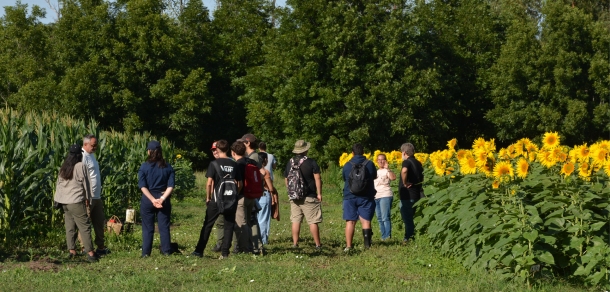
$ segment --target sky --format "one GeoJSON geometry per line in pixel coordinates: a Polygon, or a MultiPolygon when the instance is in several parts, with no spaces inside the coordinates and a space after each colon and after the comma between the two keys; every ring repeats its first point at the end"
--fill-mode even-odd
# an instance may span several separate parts
{"type": "MultiPolygon", "coordinates": [[[[47,23],[55,21],[55,14],[49,7],[49,6],[45,0],[21,0],[21,4],[28,4],[28,8],[30,8],[34,5],[38,5],[46,10],[46,18],[41,20],[43,23],[47,23]]],[[[17,0],[0,0],[0,17],[4,17],[4,6],[14,6],[17,0]]],[[[214,10],[216,1],[214,0],[202,0],[205,6],[209,8],[212,12],[214,10]]],[[[276,5],[281,6],[285,5],[286,0],[276,0],[276,5]]],[[[52,4],[56,5],[58,0],[49,0],[52,4]]]]}

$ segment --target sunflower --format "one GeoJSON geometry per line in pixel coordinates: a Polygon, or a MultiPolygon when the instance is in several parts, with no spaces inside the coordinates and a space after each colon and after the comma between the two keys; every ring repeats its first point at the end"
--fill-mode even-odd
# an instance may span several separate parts
{"type": "Polygon", "coordinates": [[[481,166],[478,165],[478,167],[479,171],[483,173],[487,176],[489,177],[493,175],[492,171],[494,167],[495,161],[495,160],[492,155],[492,157],[488,157],[485,164],[481,166]]]}
{"type": "Polygon", "coordinates": [[[546,149],[542,149],[538,151],[537,158],[537,159],[541,164],[547,168],[550,168],[556,164],[557,162],[554,156],[552,151],[547,151],[546,149]]]}
{"type": "Polygon", "coordinates": [[[607,150],[604,148],[598,146],[592,151],[592,155],[593,163],[596,165],[602,165],[606,162],[608,154],[608,150],[607,150]]]}
{"type": "Polygon", "coordinates": [[[498,159],[503,160],[510,160],[510,157],[508,152],[507,149],[503,148],[501,148],[498,152],[498,159]]]}
{"type": "Polygon", "coordinates": [[[463,159],[459,161],[460,165],[460,169],[461,173],[465,174],[475,174],[477,169],[477,167],[475,159],[471,156],[463,159]]]}
{"type": "Polygon", "coordinates": [[[458,161],[462,160],[463,159],[468,157],[468,156],[472,157],[472,155],[469,150],[465,150],[459,149],[456,154],[458,161]]]}
{"type": "Polygon", "coordinates": [[[521,158],[517,163],[517,176],[523,179],[527,176],[529,168],[529,165],[526,159],[525,158],[521,158]]]}
{"type": "Polygon", "coordinates": [[[477,138],[473,143],[472,148],[474,149],[472,150],[484,149],[486,144],[485,140],[482,138],[477,138]]]}
{"type": "Polygon", "coordinates": [[[457,139],[455,138],[451,139],[453,140],[448,141],[447,146],[449,150],[454,150],[457,143],[457,139]]]}
{"type": "Polygon", "coordinates": [[[491,152],[495,151],[496,150],[495,139],[492,139],[486,142],[486,149],[491,152]]]}
{"type": "Polygon", "coordinates": [[[353,156],[353,154],[352,153],[348,154],[349,153],[343,153],[339,160],[339,164],[342,168],[347,162],[349,162],[353,156]]]}
{"type": "Polygon", "coordinates": [[[488,154],[487,152],[483,150],[478,150],[480,151],[475,152],[475,159],[478,167],[485,165],[487,162],[488,154]]]}
{"type": "Polygon", "coordinates": [[[581,163],[579,167],[579,175],[583,180],[588,181],[590,180],[591,170],[590,172],[589,163],[584,162],[586,163],[581,163]]]}
{"type": "Polygon", "coordinates": [[[608,140],[603,140],[598,143],[599,145],[599,147],[603,148],[608,151],[610,152],[610,141],[608,140]]]}
{"type": "Polygon", "coordinates": [[[525,144],[525,147],[528,153],[537,152],[538,150],[538,146],[536,144],[530,142],[530,144],[529,142],[526,146],[525,144]]]}
{"type": "Polygon", "coordinates": [[[506,148],[507,152],[507,155],[512,159],[513,159],[520,155],[516,153],[516,148],[515,144],[511,144],[506,148]]]}
{"type": "Polygon", "coordinates": [[[588,148],[586,142],[585,144],[577,146],[574,147],[575,152],[575,156],[580,162],[584,162],[588,161],[590,154],[590,149],[588,148]]]}
{"type": "Polygon", "coordinates": [[[569,162],[567,162],[562,166],[561,173],[562,174],[566,177],[571,175],[573,172],[575,168],[573,163],[569,162]]]}
{"type": "Polygon", "coordinates": [[[610,160],[608,161],[604,164],[604,171],[607,176],[610,177],[610,160]]]}
{"type": "Polygon", "coordinates": [[[496,180],[494,180],[492,184],[492,188],[494,189],[498,189],[500,184],[500,182],[496,180]]]}
{"type": "Polygon", "coordinates": [[[530,162],[531,162],[535,161],[537,154],[537,152],[531,152],[528,154],[528,158],[530,162]]]}
{"type": "Polygon", "coordinates": [[[501,181],[503,181],[507,179],[511,179],[514,175],[514,171],[512,166],[510,162],[502,161],[496,164],[493,169],[493,174],[494,178],[498,179],[501,181]]]}
{"type": "Polygon", "coordinates": [[[523,155],[524,151],[524,143],[522,138],[521,140],[519,140],[515,143],[513,144],[515,156],[516,157],[523,155]]]}
{"type": "Polygon", "coordinates": [[[568,156],[566,152],[567,151],[567,147],[566,149],[562,149],[562,147],[558,147],[558,148],[553,149],[553,157],[556,161],[560,162],[564,162],[567,160],[568,156]]]}
{"type": "Polygon", "coordinates": [[[560,144],[560,138],[557,132],[548,132],[544,134],[543,140],[543,144],[544,144],[543,148],[552,149],[557,148],[560,144]]]}
{"type": "Polygon", "coordinates": [[[414,155],[417,160],[421,163],[424,164],[428,158],[429,155],[424,153],[415,153],[414,155]]]}

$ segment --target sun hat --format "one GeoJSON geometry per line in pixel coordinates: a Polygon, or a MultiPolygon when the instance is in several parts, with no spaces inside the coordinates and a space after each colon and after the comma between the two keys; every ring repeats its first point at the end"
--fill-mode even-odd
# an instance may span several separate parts
{"type": "Polygon", "coordinates": [[[295,146],[292,152],[296,154],[300,154],[305,152],[308,151],[312,143],[306,142],[303,140],[298,140],[295,142],[295,146]]]}
{"type": "Polygon", "coordinates": [[[153,140],[149,142],[147,146],[147,150],[152,150],[161,149],[161,144],[157,141],[153,140]]]}

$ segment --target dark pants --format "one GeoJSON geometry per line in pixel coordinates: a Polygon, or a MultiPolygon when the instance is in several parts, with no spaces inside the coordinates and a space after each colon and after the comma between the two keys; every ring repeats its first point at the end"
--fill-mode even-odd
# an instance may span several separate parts
{"type": "Polygon", "coordinates": [[[202,254],[207,244],[214,225],[218,217],[222,214],[224,218],[224,231],[221,249],[221,254],[224,256],[228,256],[231,245],[235,223],[236,206],[221,213],[220,212],[215,202],[210,201],[207,205],[206,213],[203,225],[201,230],[200,235],[195,251],[202,254]]]}
{"type": "Polygon", "coordinates": [[[405,231],[404,240],[409,240],[414,236],[415,230],[414,219],[415,209],[416,208],[412,206],[415,204],[416,200],[400,200],[401,205],[400,207],[400,211],[402,219],[405,225],[405,231]]]}
{"type": "MultiPolygon", "coordinates": [[[[155,207],[152,203],[146,196],[142,196],[140,209],[142,224],[142,255],[150,255],[152,250],[152,245],[154,233],[154,226],[155,216],[157,217],[158,225],[158,229],[160,234],[161,248],[163,254],[170,254],[173,252],[171,248],[170,228],[171,206],[170,198],[167,198],[163,203],[163,208],[159,209],[155,207]]],[[[158,198],[163,194],[153,194],[153,197],[158,198]]]]}

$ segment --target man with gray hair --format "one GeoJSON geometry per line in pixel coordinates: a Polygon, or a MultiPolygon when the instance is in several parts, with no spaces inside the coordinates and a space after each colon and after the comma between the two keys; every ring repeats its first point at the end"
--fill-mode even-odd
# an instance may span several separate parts
{"type": "Polygon", "coordinates": [[[89,134],[83,137],[83,144],[82,148],[83,152],[83,163],[87,169],[87,175],[90,181],[92,200],[89,207],[90,209],[90,217],[95,234],[95,243],[97,246],[96,252],[97,256],[109,254],[111,252],[105,247],[104,240],[104,228],[105,218],[103,201],[101,198],[101,188],[102,184],[101,179],[101,175],[98,162],[95,157],[95,153],[98,143],[97,139],[93,134],[89,134]]]}
{"type": "Polygon", "coordinates": [[[413,205],[420,199],[423,179],[423,166],[414,156],[415,149],[412,143],[405,143],[401,145],[402,160],[401,178],[399,182],[400,208],[401,217],[405,225],[405,233],[403,243],[407,242],[413,238],[415,231],[415,227],[413,219],[415,212],[415,208],[413,205]]]}

